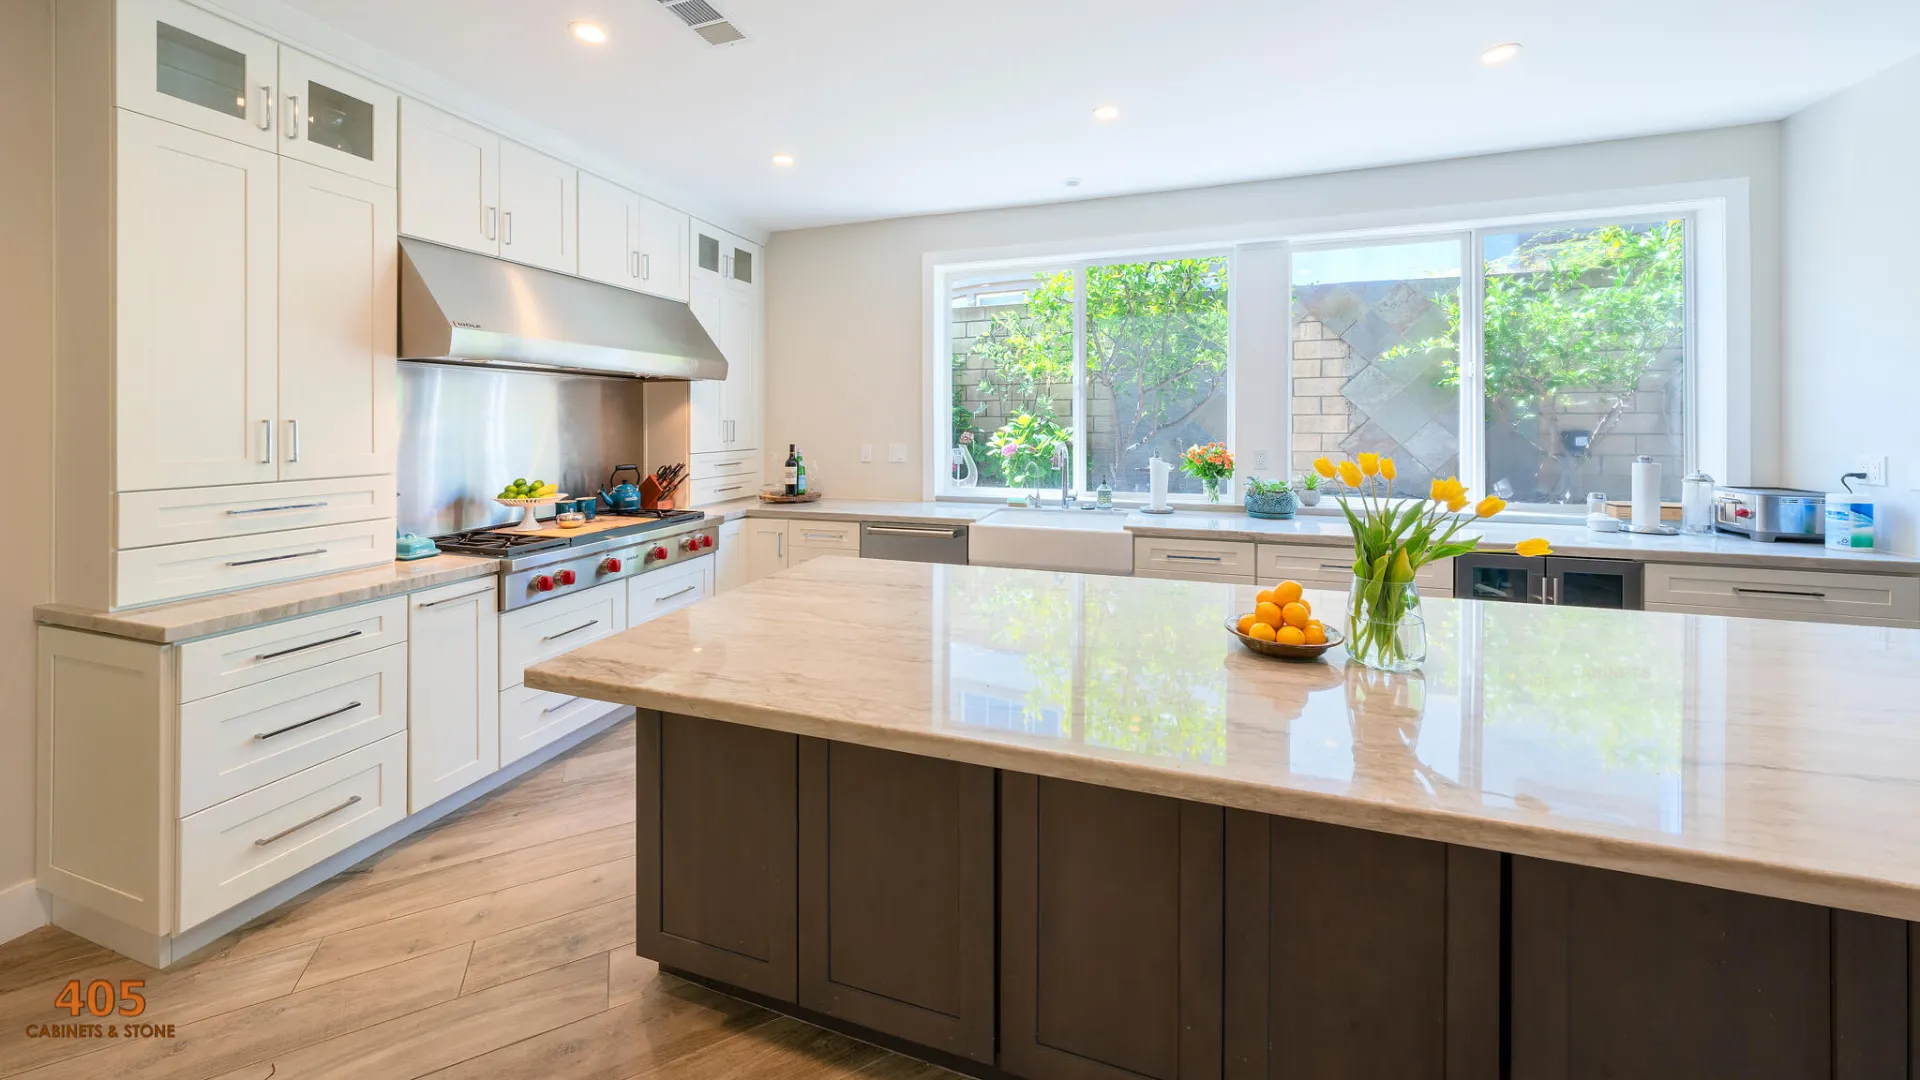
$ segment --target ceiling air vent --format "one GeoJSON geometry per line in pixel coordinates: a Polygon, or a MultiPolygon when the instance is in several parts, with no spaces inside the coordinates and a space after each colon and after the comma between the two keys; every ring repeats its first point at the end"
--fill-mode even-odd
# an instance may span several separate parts
{"type": "Polygon", "coordinates": [[[730,22],[706,0],[659,0],[666,8],[711,45],[723,45],[744,40],[746,35],[730,22]]]}

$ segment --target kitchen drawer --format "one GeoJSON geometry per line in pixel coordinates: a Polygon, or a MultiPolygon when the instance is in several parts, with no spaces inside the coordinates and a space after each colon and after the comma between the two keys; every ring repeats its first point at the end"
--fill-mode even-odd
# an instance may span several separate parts
{"type": "Polygon", "coordinates": [[[395,530],[392,516],[376,520],[127,550],[115,551],[115,607],[122,608],[226,591],[392,562],[395,552],[395,530]]]}
{"type": "Polygon", "coordinates": [[[500,690],[521,684],[525,667],[619,632],[626,628],[627,581],[614,581],[574,594],[503,613],[500,619],[500,690]]]}
{"type": "Polygon", "coordinates": [[[1909,626],[1920,625],[1920,577],[1652,563],[1645,567],[1644,598],[1647,609],[1799,620],[1909,626]]]}
{"type": "Polygon", "coordinates": [[[628,579],[627,626],[636,626],[668,613],[688,606],[713,594],[714,584],[713,570],[715,557],[709,555],[628,579]]]}
{"type": "MultiPolygon", "coordinates": [[[[733,475],[689,480],[685,488],[684,505],[696,508],[734,500],[756,496],[762,486],[761,474],[757,470],[733,475]]],[[[676,501],[683,496],[676,495],[676,501]]]]}
{"type": "Polygon", "coordinates": [[[814,549],[812,554],[842,554],[858,556],[860,547],[859,521],[807,520],[790,520],[787,524],[787,540],[789,549],[807,548],[814,549]]]}
{"type": "Polygon", "coordinates": [[[1182,570],[1162,570],[1140,569],[1134,571],[1133,576],[1139,578],[1208,582],[1250,586],[1258,583],[1252,575],[1209,574],[1182,570]]]}
{"type": "Polygon", "coordinates": [[[116,549],[129,549],[283,531],[294,529],[393,517],[395,502],[394,480],[390,475],[354,478],[120,493],[116,498],[116,549]]]}
{"type": "Polygon", "coordinates": [[[179,814],[188,815],[407,729],[407,643],[401,643],[188,703],[181,707],[179,814]]]}
{"type": "Polygon", "coordinates": [[[1230,578],[1235,579],[1252,578],[1257,574],[1255,544],[1246,542],[1145,538],[1135,538],[1135,571],[1156,571],[1160,575],[1207,579],[1230,578]]]}
{"type": "MultiPolygon", "coordinates": [[[[1282,580],[1295,580],[1311,588],[1348,590],[1353,574],[1353,553],[1351,548],[1314,545],[1259,544],[1256,555],[1257,579],[1263,585],[1270,586],[1282,580]]],[[[1453,562],[1449,559],[1422,566],[1416,573],[1415,582],[1424,596],[1451,597],[1453,593],[1453,562]]]]}
{"type": "Polygon", "coordinates": [[[181,819],[179,826],[179,931],[185,930],[346,849],[404,818],[406,810],[407,735],[402,731],[181,819]]]}
{"type": "Polygon", "coordinates": [[[402,595],[189,642],[179,647],[181,702],[192,701],[407,641],[407,600],[402,595]]]}
{"type": "Polygon", "coordinates": [[[716,479],[721,477],[758,476],[763,468],[759,451],[737,451],[691,454],[688,463],[688,476],[690,480],[716,479]]]}
{"type": "Polygon", "coordinates": [[[614,703],[515,686],[502,692],[500,700],[500,761],[503,766],[549,744],[618,708],[614,703]]]}

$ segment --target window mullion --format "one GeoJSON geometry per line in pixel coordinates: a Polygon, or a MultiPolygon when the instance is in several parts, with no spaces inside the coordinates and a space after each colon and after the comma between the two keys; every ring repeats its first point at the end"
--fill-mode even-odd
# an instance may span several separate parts
{"type": "Polygon", "coordinates": [[[1463,238],[1460,339],[1457,343],[1460,357],[1460,380],[1458,405],[1460,418],[1459,449],[1460,470],[1466,484],[1482,494],[1490,491],[1486,457],[1486,420],[1484,349],[1484,292],[1485,280],[1484,231],[1475,229],[1463,238]]]}
{"type": "Polygon", "coordinates": [[[1074,307],[1074,339],[1072,419],[1071,423],[1073,431],[1071,461],[1062,482],[1083,493],[1087,491],[1089,434],[1086,429],[1091,420],[1087,399],[1087,292],[1089,276],[1087,263],[1075,268],[1074,307]]]}

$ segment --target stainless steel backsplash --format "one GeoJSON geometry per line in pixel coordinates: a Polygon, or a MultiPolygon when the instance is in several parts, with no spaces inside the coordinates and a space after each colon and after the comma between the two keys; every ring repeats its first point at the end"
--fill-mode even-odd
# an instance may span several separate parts
{"type": "Polygon", "coordinates": [[[562,492],[578,496],[596,492],[617,463],[645,463],[644,381],[411,362],[399,363],[398,527],[429,537],[516,521],[521,512],[495,503],[492,497],[514,478],[543,479],[559,484],[562,492]]]}

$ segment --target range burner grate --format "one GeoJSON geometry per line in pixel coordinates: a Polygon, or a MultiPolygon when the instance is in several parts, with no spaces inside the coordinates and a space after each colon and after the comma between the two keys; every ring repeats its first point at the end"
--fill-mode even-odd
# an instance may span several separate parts
{"type": "Polygon", "coordinates": [[[569,546],[569,539],[518,534],[505,530],[478,530],[434,538],[436,546],[443,552],[489,556],[503,556],[509,553],[522,554],[569,546]]]}

